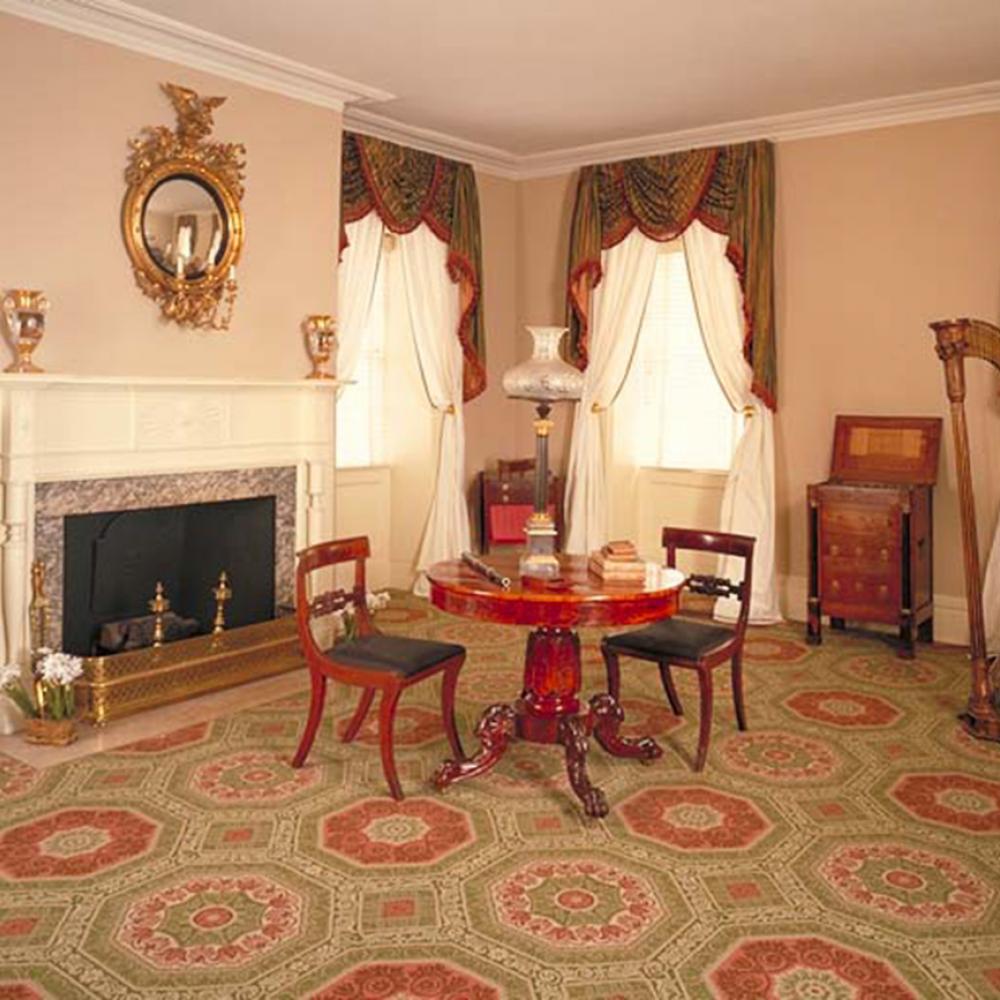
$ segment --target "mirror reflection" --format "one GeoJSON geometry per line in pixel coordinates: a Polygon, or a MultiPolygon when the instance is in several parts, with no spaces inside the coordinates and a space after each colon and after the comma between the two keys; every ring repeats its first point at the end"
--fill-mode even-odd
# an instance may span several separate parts
{"type": "Polygon", "coordinates": [[[198,178],[182,175],[166,177],[150,193],[144,205],[142,216],[142,234],[149,255],[160,269],[174,277],[193,280],[204,276],[206,271],[216,267],[225,255],[227,237],[225,215],[214,192],[198,178]]]}

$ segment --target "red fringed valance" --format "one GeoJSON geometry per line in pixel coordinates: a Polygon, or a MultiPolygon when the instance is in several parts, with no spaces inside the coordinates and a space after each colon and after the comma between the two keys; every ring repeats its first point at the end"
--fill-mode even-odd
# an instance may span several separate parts
{"type": "Polygon", "coordinates": [[[388,230],[398,234],[408,233],[425,222],[439,239],[449,245],[447,268],[451,280],[459,286],[460,318],[457,334],[463,350],[463,398],[468,402],[486,388],[485,338],[483,320],[481,242],[478,196],[474,172],[469,165],[360,134],[345,132],[343,136],[341,203],[341,253],[348,243],[344,227],[375,210],[388,230]]]}
{"type": "Polygon", "coordinates": [[[567,311],[572,358],[580,368],[587,367],[590,293],[601,282],[601,251],[619,244],[635,227],[651,239],[662,242],[677,238],[695,219],[728,237],[727,256],[737,270],[743,294],[745,329],[744,353],[753,370],[753,392],[774,410],[776,403],[776,371],[773,293],[774,189],[773,145],[759,142],[662,155],[582,168],[580,175],[571,231],[567,311]]]}

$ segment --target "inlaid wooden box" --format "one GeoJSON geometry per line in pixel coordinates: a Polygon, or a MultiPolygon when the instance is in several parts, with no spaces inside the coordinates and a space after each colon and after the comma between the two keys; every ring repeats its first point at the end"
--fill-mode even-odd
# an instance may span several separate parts
{"type": "Polygon", "coordinates": [[[807,640],[817,645],[822,639],[822,614],[830,615],[831,627],[842,628],[847,620],[898,625],[900,636],[899,656],[912,657],[917,636],[929,642],[933,637],[933,544],[932,489],[936,478],[942,423],[939,418],[852,416],[836,416],[830,479],[807,487],[809,578],[807,640]]]}

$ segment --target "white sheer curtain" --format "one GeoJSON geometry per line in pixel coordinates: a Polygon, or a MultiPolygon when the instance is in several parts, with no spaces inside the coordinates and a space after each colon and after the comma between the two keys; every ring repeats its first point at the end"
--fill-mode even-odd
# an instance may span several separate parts
{"type": "MultiPolygon", "coordinates": [[[[750,623],[767,624],[781,621],[775,574],[775,486],[773,416],[770,410],[751,391],[752,371],[743,354],[744,327],[741,290],[735,269],[725,256],[727,239],[695,220],[682,235],[696,309],[710,359],[722,387],[733,408],[746,414],[745,428],[735,452],[725,486],[719,529],[756,537],[750,614],[750,623]]],[[[739,605],[734,599],[721,599],[716,603],[715,617],[725,621],[735,619],[739,605]]],[[[740,577],[742,560],[728,556],[721,561],[720,574],[734,579],[740,577]]]]}
{"type": "Polygon", "coordinates": [[[421,573],[413,589],[418,593],[427,593],[427,583],[423,571],[436,561],[455,558],[470,547],[470,529],[464,494],[465,441],[463,415],[463,356],[456,332],[459,318],[459,287],[450,280],[446,269],[447,247],[424,223],[411,232],[400,237],[398,243],[407,307],[423,381],[430,404],[442,414],[440,445],[433,499],[417,561],[417,568],[421,573]]]}
{"type": "Polygon", "coordinates": [[[361,219],[345,226],[349,245],[344,249],[338,268],[338,304],[339,318],[337,332],[338,349],[336,374],[339,379],[350,380],[354,374],[361,355],[364,332],[370,313],[382,251],[384,227],[377,213],[371,212],[361,219]]]}
{"type": "Polygon", "coordinates": [[[585,554],[608,541],[607,459],[604,446],[603,414],[618,395],[630,366],[655,267],[657,245],[634,229],[621,243],[602,253],[603,279],[594,291],[589,346],[589,364],[585,371],[582,395],[574,420],[567,473],[566,512],[568,531],[565,547],[567,552],[585,554]]]}

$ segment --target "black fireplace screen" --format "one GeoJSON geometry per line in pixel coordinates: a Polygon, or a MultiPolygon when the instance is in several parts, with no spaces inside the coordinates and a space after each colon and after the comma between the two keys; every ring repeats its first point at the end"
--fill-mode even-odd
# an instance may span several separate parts
{"type": "Polygon", "coordinates": [[[227,629],[275,617],[275,497],[270,497],[70,516],[66,516],[64,540],[63,649],[79,655],[111,651],[107,636],[118,634],[117,627],[150,615],[148,604],[158,582],[162,582],[173,613],[170,620],[177,635],[211,632],[216,605],[212,592],[223,569],[228,573],[232,594],[225,611],[227,629]]]}

